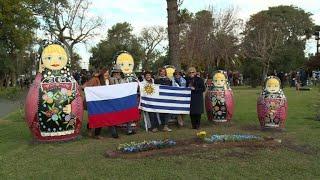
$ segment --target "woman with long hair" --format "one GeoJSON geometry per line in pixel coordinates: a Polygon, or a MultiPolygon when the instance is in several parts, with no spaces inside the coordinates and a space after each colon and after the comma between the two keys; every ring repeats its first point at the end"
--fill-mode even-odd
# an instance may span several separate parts
{"type": "MultiPolygon", "coordinates": [[[[110,74],[108,69],[106,68],[104,68],[99,71],[94,72],[92,78],[83,85],[83,88],[88,87],[97,86],[110,85],[110,74]]],[[[101,137],[101,132],[102,128],[97,128],[91,129],[89,128],[89,124],[87,124],[88,132],[89,137],[93,137],[97,139],[103,139],[102,135],[101,137]]]]}

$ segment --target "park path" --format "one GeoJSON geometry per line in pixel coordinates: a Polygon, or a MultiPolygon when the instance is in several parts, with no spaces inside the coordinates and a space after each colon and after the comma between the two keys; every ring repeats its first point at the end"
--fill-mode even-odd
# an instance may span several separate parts
{"type": "Polygon", "coordinates": [[[2,118],[6,116],[10,113],[13,112],[22,107],[24,107],[25,99],[27,92],[25,91],[19,95],[19,97],[14,100],[11,100],[0,98],[0,118],[2,118]]]}

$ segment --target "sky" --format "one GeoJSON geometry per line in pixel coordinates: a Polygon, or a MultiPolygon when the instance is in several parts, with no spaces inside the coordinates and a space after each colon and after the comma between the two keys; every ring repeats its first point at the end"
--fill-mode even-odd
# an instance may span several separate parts
{"type": "MultiPolygon", "coordinates": [[[[89,13],[90,16],[98,16],[102,18],[105,24],[98,31],[100,34],[91,40],[85,45],[78,45],[75,50],[80,54],[83,59],[81,65],[83,68],[87,68],[88,62],[90,55],[89,51],[91,47],[98,43],[100,40],[105,38],[107,34],[107,29],[119,22],[128,22],[133,26],[135,35],[139,33],[143,27],[155,25],[167,26],[167,19],[166,0],[92,0],[89,13]]],[[[320,0],[184,0],[181,8],[185,8],[194,13],[201,10],[206,9],[210,6],[217,10],[225,9],[231,7],[236,8],[238,17],[246,22],[251,17],[249,16],[263,10],[267,10],[269,7],[281,5],[293,5],[303,9],[307,12],[313,13],[312,18],[315,24],[320,25],[320,0]]],[[[316,49],[315,45],[316,43],[314,39],[307,41],[306,49],[306,53],[314,53],[316,49]]]]}

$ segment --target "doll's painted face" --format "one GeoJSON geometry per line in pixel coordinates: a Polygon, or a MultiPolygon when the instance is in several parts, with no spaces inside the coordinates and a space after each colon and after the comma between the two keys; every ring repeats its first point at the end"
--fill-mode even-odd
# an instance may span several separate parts
{"type": "Polygon", "coordinates": [[[63,47],[57,44],[51,44],[44,48],[43,52],[41,57],[43,66],[48,69],[53,70],[60,70],[66,66],[68,61],[67,53],[63,47]]]}
{"type": "Polygon", "coordinates": [[[175,71],[175,69],[171,67],[167,67],[169,68],[166,68],[167,77],[171,79],[171,77],[172,79],[175,71]]]}
{"type": "Polygon", "coordinates": [[[224,87],[226,84],[226,78],[224,74],[220,73],[216,73],[213,78],[213,84],[217,87],[224,87]]]}
{"type": "Polygon", "coordinates": [[[124,74],[131,74],[133,72],[134,66],[134,62],[133,58],[130,54],[126,53],[121,53],[117,58],[116,63],[121,69],[124,74]]]}
{"type": "Polygon", "coordinates": [[[269,78],[271,79],[267,80],[266,85],[266,87],[265,87],[267,91],[271,93],[275,93],[279,91],[280,89],[280,84],[279,80],[278,80],[274,78],[269,78]]]}

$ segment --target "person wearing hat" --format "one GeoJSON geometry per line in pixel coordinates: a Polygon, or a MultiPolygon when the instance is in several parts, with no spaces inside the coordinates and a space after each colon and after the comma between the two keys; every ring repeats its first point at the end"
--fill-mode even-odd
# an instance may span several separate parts
{"type": "Polygon", "coordinates": [[[114,65],[114,67],[112,69],[111,73],[110,84],[119,84],[126,83],[126,81],[127,80],[123,79],[123,74],[121,69],[118,65],[114,65]]]}
{"type": "MultiPolygon", "coordinates": [[[[113,68],[112,71],[110,80],[110,84],[119,84],[126,83],[129,81],[127,81],[123,78],[123,74],[120,66],[116,64],[113,68]]],[[[126,123],[125,125],[127,128],[127,134],[130,135],[135,134],[135,132],[132,127],[131,124],[132,123],[126,123]]],[[[117,138],[118,138],[118,134],[117,131],[116,126],[112,126],[111,129],[112,137],[117,138]]]]}

